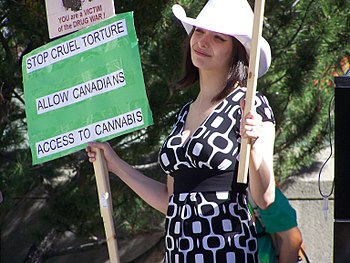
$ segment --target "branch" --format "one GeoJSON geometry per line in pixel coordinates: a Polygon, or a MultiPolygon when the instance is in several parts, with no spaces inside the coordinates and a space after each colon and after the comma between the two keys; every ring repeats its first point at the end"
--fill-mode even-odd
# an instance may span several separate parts
{"type": "Polygon", "coordinates": [[[34,243],[31,247],[28,253],[23,262],[24,263],[40,263],[44,262],[44,257],[49,250],[50,250],[53,243],[56,237],[57,233],[55,229],[51,229],[41,242],[37,245],[34,243]]]}
{"type": "Polygon", "coordinates": [[[25,102],[23,98],[16,92],[14,88],[13,87],[12,92],[13,94],[15,98],[17,98],[24,106],[25,104],[25,102]]]}
{"type": "Polygon", "coordinates": [[[113,147],[113,148],[128,147],[129,144],[133,142],[137,141],[143,138],[146,134],[144,133],[138,133],[140,134],[134,137],[130,136],[132,138],[126,141],[122,141],[125,139],[123,139],[114,146],[113,147]]]}
{"type": "MultiPolygon", "coordinates": [[[[302,20],[298,28],[294,34],[288,41],[285,47],[286,48],[290,46],[299,33],[302,29],[305,19],[308,17],[308,13],[310,8],[312,4],[315,0],[311,0],[308,5],[303,18],[302,19],[302,20]]],[[[281,49],[284,50],[284,49],[285,48],[281,49]]]]}
{"type": "MultiPolygon", "coordinates": [[[[3,35],[4,32],[6,32],[6,30],[2,30],[4,31],[1,31],[0,38],[1,43],[6,52],[6,54],[9,54],[10,56],[11,52],[10,47],[9,47],[5,37],[3,35]]],[[[2,62],[3,61],[7,58],[2,58],[2,62]]]]}
{"type": "Polygon", "coordinates": [[[33,2],[31,1],[25,1],[25,3],[24,4],[14,0],[11,1],[17,6],[21,6],[28,10],[30,12],[36,17],[41,19],[45,22],[46,22],[46,18],[45,14],[43,17],[42,13],[37,12],[37,10],[33,9],[32,6],[27,5],[26,3],[29,2],[33,2]]]}
{"type": "MultiPolygon", "coordinates": [[[[285,46],[280,48],[281,52],[285,52],[286,49],[293,43],[295,39],[302,29],[302,27],[306,18],[308,17],[308,13],[310,8],[312,4],[315,0],[311,0],[308,5],[306,9],[305,13],[298,28],[296,30],[292,37],[288,40],[285,46]]],[[[271,39],[273,39],[278,33],[279,35],[281,31],[280,30],[282,26],[281,26],[276,30],[273,31],[275,32],[271,34],[271,39]]],[[[276,57],[280,56],[276,53],[275,56],[276,57]]]]}
{"type": "Polygon", "coordinates": [[[72,246],[60,249],[52,249],[49,251],[44,255],[45,259],[49,259],[48,258],[77,253],[89,251],[106,245],[106,239],[101,239],[96,241],[79,245],[77,246],[72,246]]]}

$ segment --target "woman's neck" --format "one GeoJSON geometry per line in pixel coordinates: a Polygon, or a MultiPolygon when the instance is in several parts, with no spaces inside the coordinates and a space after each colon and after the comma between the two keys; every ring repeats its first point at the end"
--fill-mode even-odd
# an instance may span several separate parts
{"type": "Polygon", "coordinates": [[[222,71],[218,73],[219,72],[212,72],[200,70],[199,73],[199,79],[200,91],[198,95],[197,100],[205,102],[205,101],[210,102],[223,90],[226,84],[227,78],[227,74],[222,73],[222,71]]]}

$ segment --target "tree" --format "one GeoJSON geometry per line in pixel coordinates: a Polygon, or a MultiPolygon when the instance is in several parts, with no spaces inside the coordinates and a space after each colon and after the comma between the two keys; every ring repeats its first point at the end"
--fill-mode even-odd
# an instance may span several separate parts
{"type": "Polygon", "coordinates": [[[48,41],[46,34],[48,30],[40,30],[46,28],[45,7],[38,1],[34,1],[30,3],[20,2],[0,1],[0,26],[1,30],[0,39],[0,52],[1,56],[0,77],[0,100],[1,104],[0,113],[0,150],[1,165],[0,169],[1,175],[0,187],[5,193],[8,198],[19,195],[22,195],[40,182],[40,174],[34,176],[39,167],[31,167],[30,162],[30,156],[26,139],[26,127],[24,105],[23,89],[21,77],[21,63],[22,55],[30,51],[34,48],[48,41]]]}
{"type": "Polygon", "coordinates": [[[331,77],[330,67],[334,65],[339,56],[343,55],[349,48],[348,40],[349,36],[346,29],[350,21],[350,17],[345,11],[349,4],[344,1],[311,1],[299,1],[267,2],[266,34],[273,48],[272,56],[274,60],[269,74],[262,81],[260,86],[262,90],[266,92],[274,109],[277,122],[276,130],[275,161],[275,170],[278,177],[283,179],[291,175],[304,166],[310,165],[315,155],[324,145],[325,137],[329,134],[327,117],[328,104],[333,94],[333,85],[323,85],[323,82],[314,81],[331,77]]]}
{"type": "MultiPolygon", "coordinates": [[[[333,85],[324,84],[332,80],[330,71],[340,56],[348,55],[350,34],[349,30],[350,18],[347,12],[349,5],[346,1],[313,0],[293,1],[267,0],[266,5],[263,35],[271,44],[273,61],[270,70],[258,83],[258,89],[267,96],[275,113],[276,121],[275,172],[277,178],[283,179],[295,173],[301,168],[310,164],[314,156],[324,145],[325,138],[329,133],[327,125],[328,103],[333,95],[333,85]]],[[[103,230],[99,213],[95,182],[92,165],[87,162],[83,151],[40,165],[32,166],[26,133],[26,124],[21,69],[22,56],[37,47],[49,42],[47,28],[44,1],[0,0],[0,102],[0,188],[5,194],[5,209],[1,209],[0,220],[19,198],[36,187],[41,186],[49,197],[45,218],[48,228],[42,238],[53,233],[57,235],[68,230],[84,236],[90,236],[103,230]]],[[[139,40],[142,64],[146,87],[155,123],[146,129],[113,139],[109,141],[122,157],[150,176],[165,181],[165,177],[156,164],[158,151],[162,141],[169,131],[178,107],[195,96],[197,87],[184,91],[175,90],[170,84],[181,75],[181,62],[179,58],[182,51],[182,40],[186,35],[181,25],[171,14],[171,7],[175,1],[147,0],[143,1],[115,1],[117,13],[133,10],[135,15],[135,25],[139,40]]],[[[163,216],[153,210],[136,196],[116,176],[111,176],[111,183],[116,225],[125,229],[132,233],[137,233],[156,227],[163,220],[163,216]]],[[[183,0],[179,2],[187,9],[190,16],[194,17],[206,1],[183,0]]],[[[37,244],[43,243],[38,239],[37,244]]]]}

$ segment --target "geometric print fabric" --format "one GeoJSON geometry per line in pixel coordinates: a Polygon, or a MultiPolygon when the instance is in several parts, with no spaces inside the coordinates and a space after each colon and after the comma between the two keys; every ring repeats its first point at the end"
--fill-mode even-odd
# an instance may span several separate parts
{"type": "Polygon", "coordinates": [[[207,192],[205,193],[198,192],[194,193],[186,193],[174,194],[170,198],[165,227],[166,232],[165,243],[166,248],[165,263],[205,263],[258,262],[257,255],[257,242],[255,229],[253,225],[251,217],[246,205],[246,196],[242,193],[238,193],[234,196],[228,195],[226,199],[219,198],[216,192],[207,192]]]}
{"type": "MultiPolygon", "coordinates": [[[[220,177],[224,184],[231,184],[231,191],[219,192],[215,190],[215,183],[211,186],[212,190],[203,192],[188,190],[184,192],[178,191],[170,196],[166,220],[166,235],[165,242],[166,248],[165,263],[192,263],[258,262],[257,255],[257,243],[255,229],[248,211],[245,191],[235,191],[239,188],[234,181],[238,165],[240,141],[239,129],[241,118],[240,100],[245,96],[246,88],[237,88],[228,97],[218,104],[214,110],[189,138],[186,142],[182,142],[181,135],[183,131],[188,111],[191,103],[185,104],[178,114],[176,122],[171,132],[160,150],[159,161],[162,168],[168,175],[174,176],[174,181],[181,180],[192,183],[201,180],[202,176],[196,176],[200,170],[213,171],[213,176],[219,171],[228,171],[228,176],[220,177]],[[175,176],[181,172],[180,176],[175,176]]],[[[257,92],[255,103],[256,110],[262,117],[264,121],[274,122],[272,111],[265,97],[257,92]]]]}
{"type": "MultiPolygon", "coordinates": [[[[240,127],[241,115],[240,100],[245,97],[246,88],[236,88],[228,97],[218,104],[213,111],[193,133],[186,142],[182,142],[182,132],[183,132],[187,115],[191,102],[184,105],[178,114],[176,122],[170,134],[163,144],[160,151],[159,160],[162,169],[169,175],[180,169],[203,168],[221,170],[234,170],[237,164],[239,157],[239,150],[240,136],[239,131],[240,127]]],[[[269,121],[274,122],[273,114],[266,98],[257,92],[255,102],[256,111],[262,116],[263,121],[269,121]]]]}

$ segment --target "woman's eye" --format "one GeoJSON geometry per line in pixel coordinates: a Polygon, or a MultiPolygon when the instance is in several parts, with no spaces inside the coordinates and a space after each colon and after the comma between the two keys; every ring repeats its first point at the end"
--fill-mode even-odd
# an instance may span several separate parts
{"type": "Polygon", "coordinates": [[[222,37],[218,35],[214,37],[216,38],[214,39],[216,39],[223,42],[227,40],[222,37]]]}

